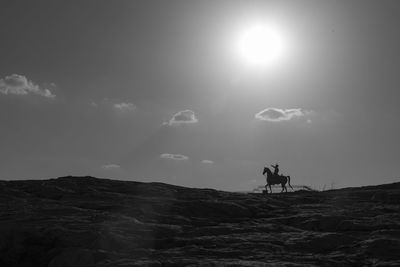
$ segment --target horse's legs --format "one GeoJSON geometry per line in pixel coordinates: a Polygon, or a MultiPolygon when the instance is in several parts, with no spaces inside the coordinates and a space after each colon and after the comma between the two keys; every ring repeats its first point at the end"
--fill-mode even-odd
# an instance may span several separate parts
{"type": "Polygon", "coordinates": [[[282,187],[281,194],[284,190],[284,187],[285,189],[283,182],[282,185],[281,183],[282,187]]]}
{"type": "Polygon", "coordinates": [[[266,184],[265,187],[265,191],[268,195],[268,184],[266,184]]]}
{"type": "Polygon", "coordinates": [[[288,177],[286,176],[284,176],[285,179],[283,183],[282,182],[282,187],[285,191],[286,193],[287,191],[286,183],[288,182],[288,177]]]}
{"type": "Polygon", "coordinates": [[[272,191],[271,184],[267,185],[269,186],[271,194],[272,194],[272,191]]]}

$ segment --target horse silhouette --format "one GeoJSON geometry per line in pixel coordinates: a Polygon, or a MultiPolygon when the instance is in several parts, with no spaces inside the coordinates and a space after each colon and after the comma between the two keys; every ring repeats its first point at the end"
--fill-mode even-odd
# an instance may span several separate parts
{"type": "Polygon", "coordinates": [[[268,189],[267,188],[268,186],[272,194],[272,192],[271,185],[280,184],[281,184],[282,188],[281,194],[285,189],[285,192],[287,192],[286,182],[293,190],[293,188],[290,184],[290,176],[286,176],[278,175],[273,174],[271,170],[269,168],[265,167],[264,168],[263,174],[265,177],[265,173],[267,173],[266,180],[267,184],[265,185],[266,193],[268,193],[268,189]]]}

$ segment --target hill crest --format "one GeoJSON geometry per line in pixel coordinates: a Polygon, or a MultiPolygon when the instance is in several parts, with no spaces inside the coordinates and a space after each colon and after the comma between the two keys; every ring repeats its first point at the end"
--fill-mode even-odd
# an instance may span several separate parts
{"type": "Polygon", "coordinates": [[[296,264],[345,266],[364,265],[395,265],[400,263],[398,252],[400,248],[400,183],[354,188],[346,188],[321,192],[307,191],[271,195],[235,193],[215,190],[190,188],[160,183],[146,183],[95,178],[90,176],[78,177],[69,176],[46,180],[0,181],[0,266],[159,266],[194,265],[213,266],[217,265],[226,266],[274,266],[278,264],[292,266],[296,264]]]}

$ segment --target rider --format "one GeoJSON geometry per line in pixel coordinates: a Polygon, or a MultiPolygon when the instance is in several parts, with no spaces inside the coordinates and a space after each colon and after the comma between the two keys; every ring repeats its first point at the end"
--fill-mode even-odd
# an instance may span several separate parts
{"type": "Polygon", "coordinates": [[[271,165],[274,169],[274,175],[278,175],[279,171],[279,165],[277,164],[275,165],[271,165]]]}

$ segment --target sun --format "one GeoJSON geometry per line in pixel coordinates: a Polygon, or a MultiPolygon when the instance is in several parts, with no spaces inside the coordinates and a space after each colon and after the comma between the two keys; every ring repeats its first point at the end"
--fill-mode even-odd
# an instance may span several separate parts
{"type": "Polygon", "coordinates": [[[236,43],[236,49],[239,56],[248,64],[261,66],[268,65],[277,61],[282,56],[284,49],[284,44],[283,40],[282,35],[277,28],[267,24],[263,23],[255,23],[243,29],[238,36],[236,43]]]}

